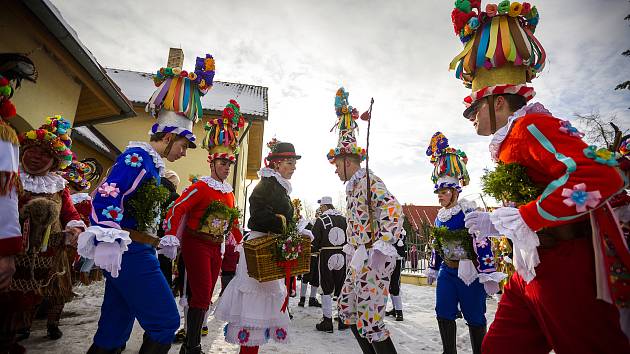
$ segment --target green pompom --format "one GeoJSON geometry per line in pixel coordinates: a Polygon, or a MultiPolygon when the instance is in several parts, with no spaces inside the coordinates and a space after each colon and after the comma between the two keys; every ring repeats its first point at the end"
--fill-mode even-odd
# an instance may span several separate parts
{"type": "Polygon", "coordinates": [[[471,10],[471,5],[469,0],[456,0],[455,5],[456,8],[465,13],[469,13],[471,10]]]}
{"type": "Polygon", "coordinates": [[[509,12],[510,6],[510,1],[508,0],[502,0],[498,5],[498,10],[499,14],[505,14],[509,12]]]}

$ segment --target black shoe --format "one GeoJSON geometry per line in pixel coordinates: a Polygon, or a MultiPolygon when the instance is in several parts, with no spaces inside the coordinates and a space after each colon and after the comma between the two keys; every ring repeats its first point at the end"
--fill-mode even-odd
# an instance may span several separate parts
{"type": "Polygon", "coordinates": [[[364,354],[376,354],[376,352],[373,346],[369,342],[366,338],[360,336],[360,335],[356,326],[357,325],[353,325],[349,327],[351,328],[351,330],[361,349],[363,353],[364,354]]]}
{"type": "Polygon", "coordinates": [[[167,354],[171,346],[171,343],[166,344],[162,344],[155,341],[147,334],[145,333],[143,337],[143,341],[142,345],[139,350],[138,354],[167,354]]]}
{"type": "Polygon", "coordinates": [[[387,311],[385,313],[386,316],[390,316],[395,317],[395,309],[393,308],[391,309],[393,310],[387,311]]]}
{"type": "Polygon", "coordinates": [[[174,338],[173,343],[183,343],[186,339],[186,332],[185,328],[180,328],[176,333],[174,338]]]}
{"type": "Polygon", "coordinates": [[[206,310],[199,308],[188,308],[187,317],[186,338],[179,351],[180,354],[203,354],[201,347],[201,334],[202,326],[206,319],[206,310]]]}
{"type": "Polygon", "coordinates": [[[456,343],[456,329],[457,329],[455,320],[448,320],[437,318],[441,338],[443,346],[443,354],[457,354],[456,343]]]}
{"type": "Polygon", "coordinates": [[[288,315],[289,315],[289,319],[292,320],[294,317],[289,309],[287,309],[288,315]]]}
{"type": "Polygon", "coordinates": [[[30,328],[24,328],[26,329],[21,329],[16,331],[15,340],[15,342],[18,342],[29,338],[30,336],[30,328]]]}
{"type": "Polygon", "coordinates": [[[372,342],[372,346],[374,347],[376,353],[379,354],[397,354],[397,352],[393,343],[390,336],[388,338],[382,341],[376,342],[372,342]]]}
{"type": "Polygon", "coordinates": [[[314,297],[310,297],[309,300],[309,307],[317,307],[321,308],[321,303],[319,303],[317,299],[314,297]]]}
{"type": "Polygon", "coordinates": [[[339,317],[336,317],[335,320],[338,321],[338,330],[342,331],[347,329],[351,327],[350,326],[345,324],[339,317]]]}
{"type": "Polygon", "coordinates": [[[316,325],[316,330],[321,331],[329,333],[333,333],[333,327],[332,318],[323,317],[321,322],[317,324],[316,325]]]}
{"type": "Polygon", "coordinates": [[[125,347],[109,350],[99,347],[94,344],[93,343],[89,349],[88,348],[87,354],[121,354],[125,347]]]}
{"type": "Polygon", "coordinates": [[[58,325],[52,324],[48,325],[47,326],[47,338],[48,338],[52,340],[56,340],[60,339],[63,335],[63,332],[59,329],[58,325]]]}
{"type": "Polygon", "coordinates": [[[301,307],[305,307],[305,297],[300,297],[300,301],[298,302],[298,306],[301,307]]]}
{"type": "Polygon", "coordinates": [[[486,333],[486,326],[469,326],[469,331],[472,349],[474,354],[481,354],[482,341],[486,333]]]}
{"type": "Polygon", "coordinates": [[[403,318],[403,314],[402,310],[395,310],[395,315],[396,321],[401,321],[405,320],[403,318]]]}

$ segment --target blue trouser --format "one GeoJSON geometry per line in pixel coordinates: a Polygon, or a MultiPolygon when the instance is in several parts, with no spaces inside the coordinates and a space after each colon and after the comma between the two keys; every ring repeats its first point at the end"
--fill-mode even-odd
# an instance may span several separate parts
{"type": "Polygon", "coordinates": [[[104,271],[106,282],[105,292],[97,331],[94,338],[94,342],[98,347],[106,349],[114,349],[122,346],[128,341],[136,317],[146,334],[154,341],[163,344],[171,344],[180,322],[180,318],[174,298],[161,270],[154,248],[144,244],[132,242],[122,257],[121,269],[117,278],[112,278],[108,272],[104,271]]]}
{"type": "Polygon", "coordinates": [[[436,300],[436,312],[438,319],[455,320],[458,312],[458,302],[461,309],[462,314],[468,325],[473,326],[486,326],[486,320],[485,316],[486,308],[486,293],[483,285],[476,280],[468,286],[458,277],[458,270],[455,268],[450,268],[443,263],[440,268],[437,279],[436,300]]]}

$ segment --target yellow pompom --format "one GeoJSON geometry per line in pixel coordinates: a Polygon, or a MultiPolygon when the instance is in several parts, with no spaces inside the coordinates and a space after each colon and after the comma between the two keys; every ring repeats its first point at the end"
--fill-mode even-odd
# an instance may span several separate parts
{"type": "Polygon", "coordinates": [[[508,15],[511,17],[516,17],[520,15],[522,8],[522,4],[518,2],[512,2],[509,9],[508,15]]]}

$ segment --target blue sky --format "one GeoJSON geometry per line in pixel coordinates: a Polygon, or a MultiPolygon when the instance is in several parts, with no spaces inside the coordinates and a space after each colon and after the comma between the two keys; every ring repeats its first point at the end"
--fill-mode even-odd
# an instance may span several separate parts
{"type": "MultiPolygon", "coordinates": [[[[309,205],[323,195],[339,196],[343,186],[324,156],[328,149],[335,146],[337,137],[328,130],[335,123],[334,93],[342,85],[350,92],[349,103],[364,112],[372,96],[375,100],[370,147],[370,166],[402,203],[437,205],[429,177],[432,169],[424,152],[431,136],[437,130],[444,132],[453,146],[467,151],[472,182],[464,191],[464,195],[479,193],[479,180],[484,168],[493,166],[486,146],[490,138],[476,136],[471,125],[461,117],[463,97],[469,93],[448,69],[448,63],[462,48],[459,39],[453,35],[451,20],[452,1],[436,0],[376,1],[372,0],[268,1],[115,1],[52,0],[67,21],[103,66],[151,72],[164,65],[169,47],[181,47],[186,54],[185,67],[192,67],[196,56],[211,52],[217,61],[216,80],[269,86],[269,121],[265,129],[265,140],[275,137],[292,142],[303,156],[293,180],[293,197],[300,197],[309,205]]],[[[546,50],[548,58],[545,70],[533,83],[539,101],[558,117],[572,119],[575,113],[599,112],[603,116],[615,115],[626,127],[630,126],[630,91],[613,91],[615,85],[630,78],[630,58],[620,56],[622,51],[630,48],[630,22],[622,20],[630,11],[630,2],[623,0],[588,0],[570,2],[543,0],[531,3],[538,7],[541,18],[535,34],[546,50]]],[[[364,147],[366,126],[360,123],[359,142],[364,147]]]]}

